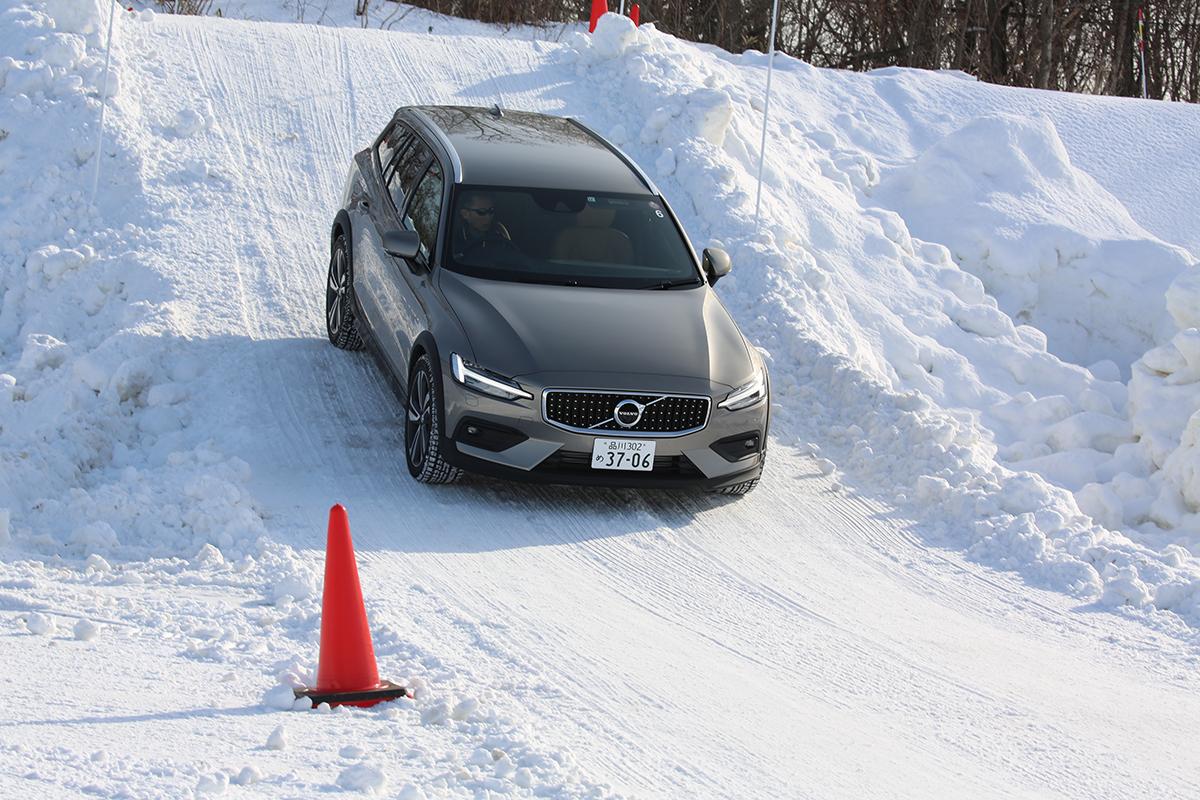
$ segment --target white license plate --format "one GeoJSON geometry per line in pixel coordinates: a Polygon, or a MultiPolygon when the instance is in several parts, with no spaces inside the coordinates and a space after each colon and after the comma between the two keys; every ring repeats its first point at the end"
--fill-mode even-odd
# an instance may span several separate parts
{"type": "Polygon", "coordinates": [[[638,471],[651,471],[653,466],[656,442],[648,440],[612,439],[598,438],[594,440],[591,466],[595,469],[629,470],[638,471]]]}

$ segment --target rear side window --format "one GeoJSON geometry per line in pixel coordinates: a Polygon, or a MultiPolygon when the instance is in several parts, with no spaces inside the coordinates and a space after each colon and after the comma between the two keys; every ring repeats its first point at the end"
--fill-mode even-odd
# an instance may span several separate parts
{"type": "Polygon", "coordinates": [[[385,184],[388,179],[393,166],[396,153],[406,147],[411,136],[410,130],[404,125],[396,124],[379,143],[377,147],[377,155],[385,184]]]}
{"type": "Polygon", "coordinates": [[[395,156],[392,170],[385,177],[390,195],[394,206],[397,210],[405,208],[405,199],[410,196],[418,179],[422,174],[432,157],[432,152],[425,143],[414,135],[406,149],[395,156]]]}
{"type": "Polygon", "coordinates": [[[438,163],[434,161],[421,179],[413,192],[404,220],[405,227],[418,233],[421,240],[421,247],[417,260],[428,267],[436,241],[443,197],[443,179],[441,169],[438,163]]]}

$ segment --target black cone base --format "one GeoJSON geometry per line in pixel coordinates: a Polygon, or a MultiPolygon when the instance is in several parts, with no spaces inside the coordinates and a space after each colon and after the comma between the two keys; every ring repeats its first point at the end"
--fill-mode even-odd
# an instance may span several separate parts
{"type": "Polygon", "coordinates": [[[411,696],[406,688],[386,680],[381,680],[379,687],[368,690],[345,692],[325,692],[313,689],[294,689],[294,693],[297,699],[304,697],[310,698],[314,708],[321,703],[327,703],[331,706],[348,705],[367,707],[383,702],[411,696]]]}

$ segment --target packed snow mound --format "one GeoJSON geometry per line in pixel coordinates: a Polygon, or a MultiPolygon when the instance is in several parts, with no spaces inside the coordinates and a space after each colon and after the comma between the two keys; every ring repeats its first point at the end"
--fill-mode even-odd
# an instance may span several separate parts
{"type": "Polygon", "coordinates": [[[1132,525],[1156,540],[1197,549],[1194,543],[1200,531],[1200,267],[1194,267],[1176,279],[1167,293],[1167,305],[1179,330],[1168,342],[1149,351],[1134,365],[1130,388],[1130,416],[1139,444],[1128,463],[1115,470],[1111,482],[1089,486],[1089,500],[1082,505],[1091,513],[1106,516],[1116,525],[1132,525]]]}
{"type": "Polygon", "coordinates": [[[1084,365],[1111,360],[1128,376],[1130,365],[1147,350],[1169,337],[1172,327],[1165,305],[1166,288],[1194,262],[1184,250],[1159,242],[1134,222],[1123,205],[1087,174],[1073,166],[1053,123],[1045,116],[988,115],[975,120],[931,146],[910,164],[892,171],[870,194],[874,201],[901,214],[912,235],[947,246],[959,266],[977,277],[1014,323],[1031,325],[1046,334],[1048,350],[1066,361],[1084,365]]]}
{"type": "MultiPolygon", "coordinates": [[[[0,273],[5,291],[0,306],[0,509],[5,509],[5,540],[29,552],[81,560],[91,555],[138,559],[154,555],[192,556],[201,545],[213,544],[235,558],[259,554],[265,527],[244,487],[250,476],[245,462],[221,454],[204,431],[192,430],[189,400],[206,367],[201,359],[180,353],[167,320],[172,286],[146,259],[153,247],[156,212],[146,207],[145,188],[138,171],[139,154],[110,132],[102,156],[106,183],[115,187],[90,206],[88,189],[95,165],[96,121],[103,81],[104,6],[93,0],[55,0],[33,5],[10,3],[0,14],[0,40],[7,55],[0,60],[0,127],[5,134],[0,166],[5,196],[0,204],[0,273]]],[[[109,79],[109,99],[119,106],[125,101],[117,79],[109,79]]],[[[123,55],[114,47],[113,76],[122,70],[123,55]]]]}
{"type": "Polygon", "coordinates": [[[786,61],[779,77],[779,110],[769,130],[762,222],[756,229],[751,213],[761,110],[746,86],[756,85],[766,62],[760,54],[706,58],[692,46],[650,29],[628,38],[625,23],[602,18],[595,37],[577,37],[562,56],[593,89],[581,116],[647,165],[698,243],[725,246],[737,266],[718,289],[743,330],[767,352],[776,404],[773,433],[835,463],[855,486],[924,512],[932,524],[984,563],[1020,571],[1033,580],[1109,604],[1170,608],[1193,622],[1200,620],[1200,567],[1189,557],[1180,562],[1177,540],[1200,542],[1187,528],[1169,532],[1169,543],[1118,517],[1090,518],[1072,494],[1134,466],[1138,452],[1117,357],[1128,365],[1170,329],[1164,290],[1191,262],[1190,257],[1142,232],[1114,198],[1074,166],[1049,122],[988,115],[891,170],[861,144],[867,113],[821,112],[823,105],[853,109],[860,101],[845,77],[786,61]],[[1031,235],[1071,244],[1094,269],[1128,270],[1127,254],[1149,258],[1158,280],[1154,323],[1144,326],[1134,312],[1143,296],[1105,298],[1078,269],[1046,288],[1044,319],[1069,298],[1087,332],[1073,341],[1103,354],[1092,367],[1066,362],[1049,351],[1046,332],[1005,312],[996,296],[946,245],[962,228],[1010,247],[1009,272],[1027,272],[1006,284],[1040,297],[1040,260],[1021,251],[1031,235]],[[906,213],[880,206],[893,196],[929,204],[925,237],[913,234],[906,213]],[[1091,333],[1104,314],[1116,330],[1113,342],[1091,333]],[[943,180],[956,201],[935,209],[943,180]],[[1056,218],[1074,203],[1099,207],[1056,218]],[[1107,531],[1096,519],[1117,520],[1123,533],[1107,531]],[[937,227],[938,214],[952,211],[951,225],[937,227]],[[851,99],[830,103],[837,91],[851,99]]]}
{"type": "Polygon", "coordinates": [[[648,43],[647,32],[640,30],[631,19],[623,15],[612,13],[603,14],[604,21],[602,25],[598,23],[588,42],[590,46],[586,49],[600,59],[614,58],[622,55],[634,46],[645,47],[648,43]]]}
{"type": "Polygon", "coordinates": [[[1104,526],[1127,531],[1153,547],[1200,547],[1200,524],[1189,430],[1200,399],[1186,353],[1191,350],[1189,330],[1197,324],[1196,260],[1186,251],[1159,241],[1134,222],[1121,203],[1087,174],[1073,166],[1051,120],[987,114],[935,143],[910,163],[892,170],[869,194],[871,201],[898,212],[915,236],[947,246],[957,266],[980,278],[984,289],[1027,337],[1045,336],[1044,348],[1068,361],[1089,366],[1083,386],[1053,377],[1054,366],[1042,364],[1047,381],[1030,381],[1026,367],[1016,368],[1028,391],[1007,387],[1010,398],[985,409],[983,419],[1001,445],[997,456],[1009,466],[1031,470],[1074,492],[1081,508],[1104,526]],[[1118,372],[1129,377],[1127,390],[1112,384],[1118,372]]]}
{"type": "Polygon", "coordinates": [[[43,0],[43,8],[54,22],[55,30],[87,35],[100,32],[109,7],[103,0],[43,0]]]}

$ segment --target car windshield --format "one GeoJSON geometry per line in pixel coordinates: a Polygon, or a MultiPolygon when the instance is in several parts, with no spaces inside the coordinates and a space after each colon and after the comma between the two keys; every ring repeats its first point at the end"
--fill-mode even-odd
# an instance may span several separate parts
{"type": "Polygon", "coordinates": [[[454,199],[446,264],[453,271],[487,279],[614,288],[651,289],[701,285],[701,280],[683,236],[660,201],[651,195],[601,194],[559,190],[459,186],[454,199]]]}

